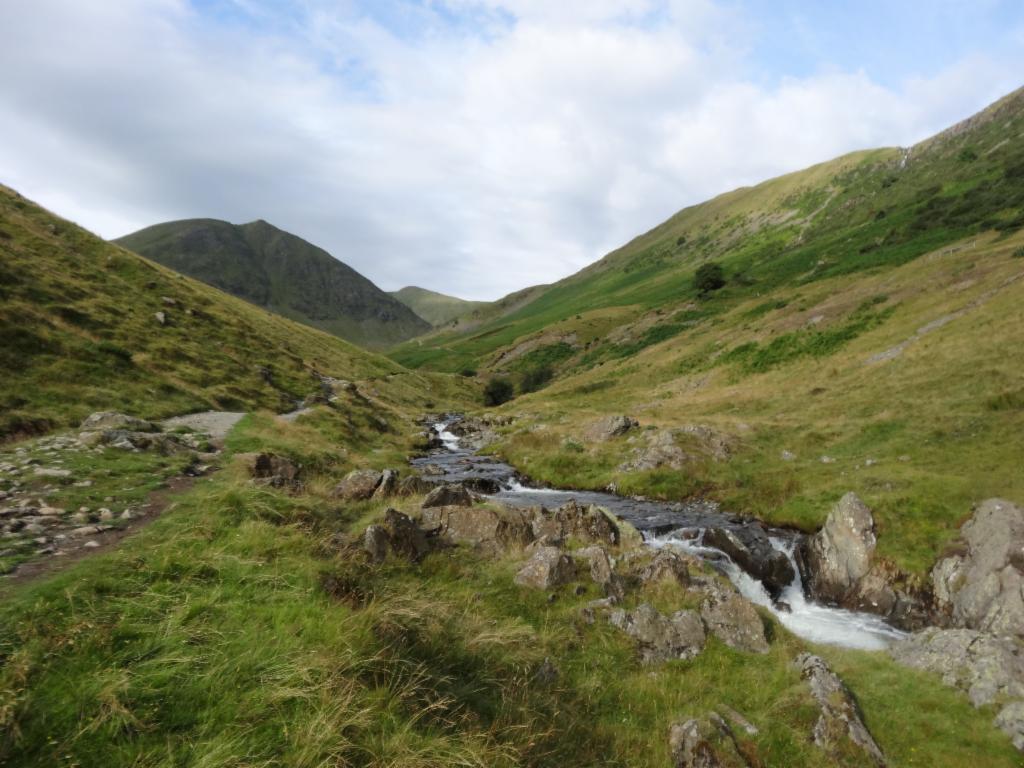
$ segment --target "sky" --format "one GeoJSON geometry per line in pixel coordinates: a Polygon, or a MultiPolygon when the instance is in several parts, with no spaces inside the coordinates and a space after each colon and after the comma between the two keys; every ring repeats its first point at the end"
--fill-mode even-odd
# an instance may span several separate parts
{"type": "Polygon", "coordinates": [[[263,218],[324,248],[387,290],[415,285],[471,299],[487,299],[570,275],[689,204],[860,148],[912,145],[1024,84],[1024,4],[1017,0],[216,0],[0,0],[0,182],[108,239],[163,221],[207,216],[241,223],[263,218]]]}

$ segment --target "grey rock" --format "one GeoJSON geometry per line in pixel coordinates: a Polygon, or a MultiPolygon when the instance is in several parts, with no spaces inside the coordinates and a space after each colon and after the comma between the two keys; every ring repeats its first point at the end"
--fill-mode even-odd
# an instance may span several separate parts
{"type": "Polygon", "coordinates": [[[646,444],[634,450],[632,458],[618,466],[619,471],[626,472],[648,471],[661,468],[681,469],[692,458],[676,444],[674,433],[668,430],[657,430],[647,438],[646,444]]]}
{"type": "Polygon", "coordinates": [[[137,432],[155,432],[160,431],[158,426],[154,423],[118,412],[109,411],[107,412],[96,412],[87,417],[79,426],[79,430],[83,432],[100,432],[108,430],[123,430],[137,432]]]}
{"type": "Polygon", "coordinates": [[[619,526],[609,513],[596,506],[583,507],[573,500],[553,512],[543,509],[538,509],[534,517],[533,526],[534,537],[538,539],[546,537],[552,540],[562,540],[572,537],[584,543],[599,543],[612,546],[620,544],[620,533],[619,526]]]}
{"type": "Polygon", "coordinates": [[[691,719],[671,725],[669,736],[669,748],[672,768],[720,768],[747,764],[738,753],[733,735],[728,725],[714,713],[706,717],[691,719]]]}
{"type": "Polygon", "coordinates": [[[846,752],[846,746],[844,742],[848,742],[865,754],[865,758],[877,766],[886,766],[884,755],[862,721],[860,711],[848,689],[820,657],[805,652],[796,658],[796,663],[821,713],[813,729],[813,740],[816,745],[829,753],[846,752]]]}
{"type": "Polygon", "coordinates": [[[285,457],[269,453],[251,454],[250,473],[254,479],[274,487],[283,488],[295,487],[299,484],[301,469],[296,463],[285,457]]]}
{"type": "Polygon", "coordinates": [[[870,569],[876,545],[872,513],[854,493],[847,493],[831,510],[822,529],[804,541],[803,560],[806,566],[807,587],[812,597],[840,604],[844,603],[870,569]]]}
{"type": "Polygon", "coordinates": [[[690,659],[699,654],[705,646],[706,638],[704,626],[696,612],[686,610],[678,611],[670,616],[663,615],[649,604],[644,603],[632,611],[614,610],[609,617],[609,622],[635,640],[642,660],[646,665],[677,659],[690,659]]]}
{"type": "Polygon", "coordinates": [[[757,653],[768,653],[769,647],[763,620],[752,603],[736,592],[722,589],[714,591],[702,602],[700,614],[709,632],[730,647],[743,651],[757,653]]]}
{"type": "Polygon", "coordinates": [[[389,537],[387,532],[383,526],[377,524],[368,526],[364,532],[363,539],[363,547],[373,562],[380,563],[385,560],[389,549],[389,537]]]}
{"type": "Polygon", "coordinates": [[[639,423],[636,419],[622,415],[604,417],[589,425],[585,432],[585,436],[590,440],[605,441],[621,436],[638,427],[639,423]]]}
{"type": "Polygon", "coordinates": [[[577,551],[575,554],[588,562],[590,574],[593,581],[598,584],[603,585],[610,583],[613,578],[613,563],[606,549],[598,544],[577,551]]]}
{"type": "Polygon", "coordinates": [[[430,547],[425,534],[406,514],[394,509],[388,509],[384,516],[383,526],[389,536],[389,546],[392,552],[399,556],[414,562],[418,561],[429,552],[430,547]]]}
{"type": "Polygon", "coordinates": [[[487,545],[501,551],[525,547],[533,541],[532,528],[526,512],[514,509],[493,509],[486,507],[429,507],[422,510],[421,526],[432,535],[450,543],[461,543],[476,546],[487,545]]]}
{"type": "Polygon", "coordinates": [[[731,529],[723,528],[709,528],[705,531],[703,539],[704,544],[718,549],[728,555],[730,559],[746,572],[762,582],[773,599],[778,598],[784,589],[795,579],[796,575],[788,557],[773,547],[767,535],[760,527],[748,525],[740,528],[731,529]]]}
{"type": "Polygon", "coordinates": [[[382,473],[375,470],[354,470],[346,475],[344,479],[333,489],[331,496],[347,501],[369,500],[382,480],[382,473]]]}
{"type": "Polygon", "coordinates": [[[373,498],[381,499],[391,497],[397,493],[399,482],[399,474],[397,470],[389,469],[385,469],[382,473],[381,480],[373,494],[373,498]]]}
{"type": "Polygon", "coordinates": [[[1015,747],[1020,751],[1024,751],[1024,701],[1016,701],[1005,705],[995,719],[996,726],[1010,736],[1015,747]]]}
{"type": "Polygon", "coordinates": [[[473,505],[473,497],[469,490],[459,484],[446,484],[433,489],[425,498],[422,505],[424,509],[433,507],[456,506],[468,507],[473,505]]]}
{"type": "Polygon", "coordinates": [[[575,579],[576,573],[575,565],[570,557],[557,548],[553,547],[542,547],[527,561],[515,576],[515,583],[521,586],[539,589],[550,589],[570,582],[575,579]]]}
{"type": "Polygon", "coordinates": [[[684,587],[689,586],[691,581],[687,558],[677,552],[667,549],[662,549],[657,551],[653,559],[640,570],[638,577],[641,584],[647,586],[662,583],[672,583],[684,587]]]}
{"type": "Polygon", "coordinates": [[[945,684],[965,691],[974,706],[979,707],[1005,699],[1024,699],[1024,650],[1018,642],[1010,638],[1001,638],[972,629],[948,629],[928,628],[892,645],[889,650],[890,655],[901,665],[929,671],[940,675],[945,684]]]}
{"type": "Polygon", "coordinates": [[[154,317],[161,326],[166,325],[167,321],[167,317],[166,313],[162,311],[159,311],[154,314],[154,317]]]}
{"type": "Polygon", "coordinates": [[[54,468],[35,467],[33,473],[36,477],[53,478],[69,478],[72,474],[71,470],[54,468]]]}
{"type": "Polygon", "coordinates": [[[967,627],[1024,638],[1024,509],[1004,500],[990,499],[978,505],[972,517],[961,530],[959,551],[939,560],[932,572],[932,582],[937,604],[949,617],[954,626],[967,627]]]}

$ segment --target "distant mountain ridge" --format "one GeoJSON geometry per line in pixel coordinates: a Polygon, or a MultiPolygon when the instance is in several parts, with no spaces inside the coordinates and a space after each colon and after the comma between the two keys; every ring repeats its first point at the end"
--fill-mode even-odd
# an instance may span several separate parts
{"type": "Polygon", "coordinates": [[[368,279],[321,248],[262,220],[240,225],[213,219],[192,219],[157,224],[113,241],[117,244],[186,275],[276,313],[366,347],[382,348],[430,331],[431,326],[408,307],[373,284],[368,279]]]}
{"type": "Polygon", "coordinates": [[[489,302],[466,300],[415,286],[408,286],[389,294],[413,310],[417,315],[435,326],[445,325],[455,319],[488,305],[489,302]]]}

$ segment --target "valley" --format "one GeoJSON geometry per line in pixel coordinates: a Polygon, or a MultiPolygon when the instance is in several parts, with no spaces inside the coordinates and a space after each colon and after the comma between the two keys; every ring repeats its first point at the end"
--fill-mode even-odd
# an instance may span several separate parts
{"type": "Polygon", "coordinates": [[[1024,159],[1024,91],[1017,91],[967,121],[912,147],[862,151],[690,207],[573,276],[484,303],[411,287],[389,295],[325,252],[262,221],[239,226],[208,218],[167,223],[109,243],[2,186],[0,194],[0,764],[6,766],[743,766],[1016,766],[1024,749],[1024,159]]]}

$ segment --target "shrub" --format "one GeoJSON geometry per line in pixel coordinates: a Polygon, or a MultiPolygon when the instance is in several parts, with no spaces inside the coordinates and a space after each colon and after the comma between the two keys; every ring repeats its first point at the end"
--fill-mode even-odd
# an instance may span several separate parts
{"type": "Polygon", "coordinates": [[[717,290],[723,287],[726,283],[723,270],[720,264],[712,262],[707,262],[699,267],[696,272],[694,278],[694,286],[699,293],[703,295],[717,290]]]}
{"type": "Polygon", "coordinates": [[[497,377],[491,379],[486,386],[484,390],[484,404],[487,406],[497,406],[510,400],[514,397],[514,388],[511,382],[505,378],[497,377]]]}
{"type": "Polygon", "coordinates": [[[551,367],[544,365],[529,370],[523,373],[520,382],[520,393],[527,393],[537,391],[547,384],[553,377],[553,371],[551,367]]]}

